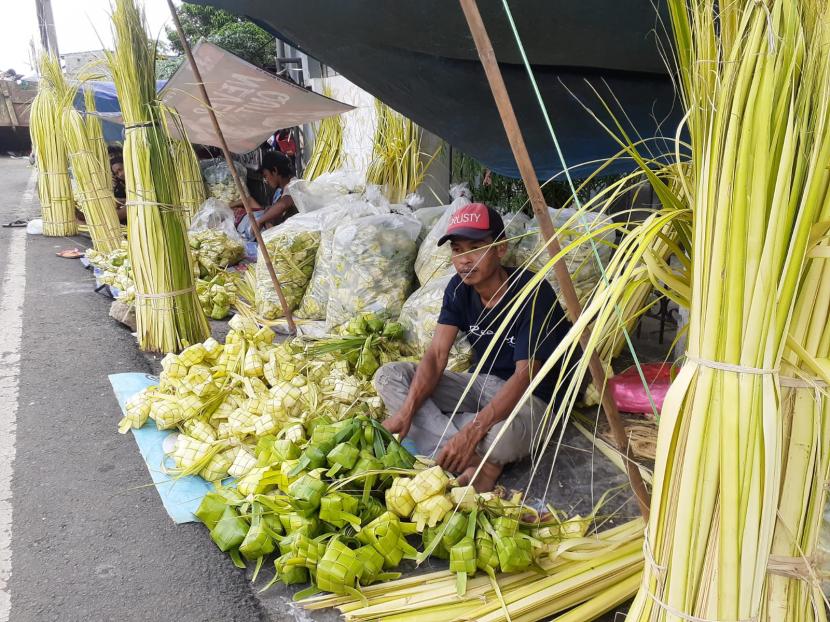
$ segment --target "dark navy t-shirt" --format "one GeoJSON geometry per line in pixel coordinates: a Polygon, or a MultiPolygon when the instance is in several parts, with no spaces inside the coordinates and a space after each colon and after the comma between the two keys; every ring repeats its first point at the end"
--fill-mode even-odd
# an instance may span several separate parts
{"type": "MultiPolygon", "coordinates": [[[[535,293],[528,296],[510,322],[510,326],[500,337],[500,342],[493,347],[482,368],[482,372],[496,376],[506,380],[514,374],[516,361],[533,359],[543,364],[569,330],[570,326],[550,284],[543,280],[536,289],[535,293]]],[[[463,283],[460,275],[455,275],[447,285],[438,323],[457,327],[465,333],[474,353],[475,365],[481,360],[494,337],[496,331],[508,314],[518,295],[534,275],[529,271],[512,268],[504,268],[508,273],[509,289],[495,307],[486,309],[474,288],[463,283]]],[[[534,394],[545,401],[550,400],[559,372],[558,366],[551,370],[537,387],[534,394]]]]}

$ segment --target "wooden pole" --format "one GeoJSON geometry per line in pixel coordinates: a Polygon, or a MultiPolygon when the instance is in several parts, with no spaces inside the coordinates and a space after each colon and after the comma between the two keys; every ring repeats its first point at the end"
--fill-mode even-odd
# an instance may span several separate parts
{"type": "Polygon", "coordinates": [[[262,237],[260,228],[251,205],[252,199],[246,185],[241,180],[237,172],[224,136],[212,106],[200,72],[178,17],[172,0],[167,1],[176,30],[200,91],[215,132],[219,139],[225,158],[238,191],[241,197],[261,254],[278,297],[291,334],[296,335],[296,327],[291,310],[284,295],[278,278],[276,274],[268,251],[262,237]]]}
{"type": "MultiPolygon", "coordinates": [[[[535,217],[547,242],[547,251],[551,257],[557,256],[561,249],[546,203],[528,152],[490,40],[475,0],[459,0],[500,115],[506,133],[528,194],[535,217]]],[[[640,473],[631,456],[624,426],[610,393],[604,390],[606,382],[605,370],[598,356],[594,353],[589,359],[589,368],[593,382],[602,398],[602,406],[619,451],[626,456],[625,464],[631,487],[637,500],[643,517],[648,521],[650,499],[640,473]]],[[[582,311],[577,294],[565,262],[561,259],[552,266],[566,305],[566,310],[572,321],[579,317],[582,311]]],[[[590,340],[590,328],[586,328],[579,339],[584,349],[590,340]]]]}

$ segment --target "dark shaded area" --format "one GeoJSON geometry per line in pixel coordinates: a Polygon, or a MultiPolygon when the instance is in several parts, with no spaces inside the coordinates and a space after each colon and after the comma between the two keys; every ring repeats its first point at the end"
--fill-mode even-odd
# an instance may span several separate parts
{"type": "MultiPolygon", "coordinates": [[[[365,90],[498,173],[515,177],[519,175],[459,4],[451,0],[427,0],[416,2],[309,0],[298,4],[284,0],[196,0],[197,4],[212,5],[247,16],[271,32],[334,69],[365,90]]],[[[672,86],[658,51],[655,32],[664,32],[651,1],[613,3],[602,0],[567,2],[560,0],[513,0],[511,9],[569,167],[610,156],[619,150],[615,143],[576,101],[574,95],[599,112],[602,107],[592,86],[608,101],[633,138],[660,136],[659,126],[668,118],[665,133],[672,137],[678,119],[672,86]]],[[[491,39],[539,178],[545,180],[562,170],[500,1],[480,0],[479,7],[491,39]]],[[[634,167],[624,161],[608,169],[609,174],[634,167]]]]}

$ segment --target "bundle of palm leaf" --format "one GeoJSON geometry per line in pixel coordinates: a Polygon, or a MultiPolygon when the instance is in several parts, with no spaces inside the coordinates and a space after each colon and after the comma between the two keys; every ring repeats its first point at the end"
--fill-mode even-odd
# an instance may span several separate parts
{"type": "Polygon", "coordinates": [[[30,118],[30,133],[38,167],[38,191],[42,208],[43,234],[49,236],[65,236],[74,235],[79,232],[68,169],[69,164],[62,126],[63,99],[70,90],[61,69],[59,60],[54,55],[44,54],[39,59],[40,80],[37,94],[32,103],[30,118]]]}
{"type": "MultiPolygon", "coordinates": [[[[324,118],[316,127],[314,144],[311,155],[305,169],[304,179],[312,180],[323,173],[333,171],[339,168],[343,162],[343,141],[344,123],[340,115],[324,118]]],[[[331,87],[325,86],[322,94],[327,97],[332,97],[331,87]]]]}
{"type": "Polygon", "coordinates": [[[377,122],[374,136],[373,155],[367,174],[367,183],[382,186],[390,203],[401,203],[408,194],[413,193],[424,180],[430,166],[439,153],[440,148],[430,155],[422,152],[422,130],[415,123],[376,99],[375,103],[377,122]]]}
{"type": "Polygon", "coordinates": [[[100,120],[94,115],[94,99],[88,89],[85,93],[85,101],[87,114],[85,119],[73,106],[71,97],[64,97],[62,115],[63,130],[69,154],[69,160],[77,187],[76,195],[79,209],[82,213],[95,249],[104,253],[112,251],[120,247],[123,236],[116,210],[116,203],[112,188],[110,168],[102,133],[100,120]]]}
{"type": "Polygon", "coordinates": [[[164,127],[163,112],[156,98],[154,66],[156,47],[147,35],[143,13],[132,0],[116,0],[112,18],[115,50],[107,53],[108,66],[115,84],[125,124],[124,160],[127,190],[129,256],[135,274],[137,334],[140,347],[145,350],[171,352],[204,340],[209,334],[209,328],[195,289],[187,232],[187,216],[181,204],[169,137],[164,127]]]}

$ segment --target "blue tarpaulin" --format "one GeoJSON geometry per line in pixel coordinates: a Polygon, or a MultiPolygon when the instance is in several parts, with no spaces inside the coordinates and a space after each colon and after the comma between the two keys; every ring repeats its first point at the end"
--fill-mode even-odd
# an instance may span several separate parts
{"type": "MultiPolygon", "coordinates": [[[[92,88],[97,112],[104,113],[120,113],[120,107],[114,83],[103,81],[88,81],[84,83],[84,88],[92,88]]],[[[109,143],[123,142],[123,125],[103,120],[104,139],[109,143]]],[[[74,102],[76,109],[85,110],[83,91],[78,91],[74,102]]],[[[167,81],[156,81],[156,88],[159,92],[167,81]]]]}
{"type": "MultiPolygon", "coordinates": [[[[193,522],[197,520],[193,513],[198,507],[205,495],[212,489],[212,485],[200,477],[188,476],[173,480],[171,476],[164,472],[163,465],[165,458],[163,447],[166,438],[175,432],[159,430],[151,419],[141,428],[132,432],[141,455],[144,460],[156,489],[166,510],[175,523],[193,522]]],[[[122,373],[108,376],[123,414],[127,399],[149,386],[155,385],[159,382],[156,377],[141,373],[122,373]]],[[[167,467],[173,466],[168,462],[167,467]]]]}

